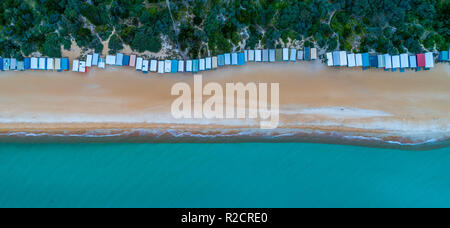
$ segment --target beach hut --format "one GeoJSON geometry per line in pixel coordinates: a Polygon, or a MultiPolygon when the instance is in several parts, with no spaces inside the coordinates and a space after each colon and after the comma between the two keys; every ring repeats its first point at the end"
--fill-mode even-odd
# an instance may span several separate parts
{"type": "Polygon", "coordinates": [[[392,60],[391,55],[387,54],[384,54],[383,57],[384,57],[385,65],[385,70],[388,70],[392,68],[392,60]]]}
{"type": "Polygon", "coordinates": [[[61,61],[61,70],[64,71],[69,71],[70,66],[69,59],[70,58],[62,58],[61,61]]]}
{"type": "Polygon", "coordinates": [[[238,53],[238,65],[245,65],[245,58],[244,53],[238,53]]]}
{"type": "Polygon", "coordinates": [[[107,55],[106,58],[106,64],[109,65],[115,65],[116,61],[116,56],[111,55],[107,55]]]}
{"type": "Polygon", "coordinates": [[[238,57],[237,53],[232,53],[232,60],[231,58],[232,62],[232,65],[237,65],[238,63],[238,57]]]}
{"type": "Polygon", "coordinates": [[[54,62],[54,67],[56,71],[60,72],[61,70],[61,60],[60,58],[56,58],[54,62]]]}
{"type": "Polygon", "coordinates": [[[165,65],[164,67],[165,62],[163,61],[158,61],[158,72],[159,74],[163,74],[165,70],[165,65]]]}
{"type": "Polygon", "coordinates": [[[177,73],[178,71],[178,60],[172,60],[171,66],[172,70],[171,68],[171,73],[177,73]]]}
{"type": "Polygon", "coordinates": [[[269,62],[269,50],[268,49],[264,49],[262,53],[264,54],[262,54],[263,56],[263,62],[269,62]]]}
{"type": "Polygon", "coordinates": [[[310,53],[311,51],[311,60],[316,60],[317,58],[317,48],[311,48],[310,53]]]}
{"type": "Polygon", "coordinates": [[[301,50],[297,50],[297,60],[303,60],[304,56],[304,52],[301,50]]]}
{"type": "Polygon", "coordinates": [[[411,55],[410,57],[409,55],[409,67],[412,68],[417,68],[416,57],[415,55],[411,55]]]}
{"type": "Polygon", "coordinates": [[[379,55],[377,56],[378,60],[378,68],[383,68],[385,67],[385,63],[383,55],[379,55]]]}
{"type": "Polygon", "coordinates": [[[376,55],[370,55],[369,58],[370,62],[370,66],[374,68],[378,68],[378,56],[376,55]]]}
{"type": "Polygon", "coordinates": [[[199,59],[199,71],[204,71],[206,69],[205,67],[206,63],[205,65],[205,59],[199,59]]]}
{"type": "Polygon", "coordinates": [[[449,60],[449,51],[441,51],[439,55],[439,61],[442,62],[448,62],[449,60]]]}
{"type": "Polygon", "coordinates": [[[3,71],[3,58],[0,57],[0,71],[3,71]]]}
{"type": "Polygon", "coordinates": [[[248,61],[248,50],[244,50],[245,63],[246,62],[248,61]]]}
{"type": "Polygon", "coordinates": [[[144,73],[148,73],[149,69],[149,60],[143,60],[142,63],[142,72],[144,73]]]}
{"type": "Polygon", "coordinates": [[[400,57],[399,55],[396,55],[392,56],[392,68],[394,72],[395,70],[396,69],[400,67],[400,57]]]}
{"type": "Polygon", "coordinates": [[[283,61],[288,61],[289,59],[289,48],[283,48],[283,61]]]}
{"type": "Polygon", "coordinates": [[[86,73],[86,62],[84,61],[80,61],[79,64],[79,72],[86,73]]]}
{"type": "Polygon", "coordinates": [[[47,68],[47,59],[43,57],[42,57],[40,58],[39,59],[39,70],[46,70],[47,68]]]}
{"type": "Polygon", "coordinates": [[[429,69],[430,68],[434,67],[434,59],[433,54],[432,52],[428,52],[426,53],[425,54],[425,68],[429,69]]]}
{"type": "Polygon", "coordinates": [[[339,52],[340,56],[340,66],[347,66],[347,56],[346,51],[341,51],[339,52]]]}
{"type": "Polygon", "coordinates": [[[274,49],[270,49],[269,52],[269,61],[271,62],[275,62],[276,60],[275,50],[274,49]]]}
{"type": "Polygon", "coordinates": [[[333,62],[334,66],[340,66],[340,52],[338,51],[334,51],[333,54],[333,62]]]}
{"type": "Polygon", "coordinates": [[[150,64],[149,71],[153,72],[157,72],[158,68],[157,69],[158,61],[156,60],[150,60],[150,64]]]}
{"type": "Polygon", "coordinates": [[[116,57],[116,60],[115,65],[120,66],[124,65],[123,64],[123,61],[124,55],[120,53],[118,53],[116,57]]]}
{"type": "Polygon", "coordinates": [[[419,71],[421,69],[419,68],[425,67],[425,54],[423,53],[419,53],[421,54],[417,54],[416,57],[417,67],[419,71]]]}
{"type": "Polygon", "coordinates": [[[52,58],[47,58],[47,70],[49,70],[53,71],[54,69],[54,59],[52,58]]]}
{"type": "Polygon", "coordinates": [[[8,58],[4,58],[3,61],[3,70],[5,71],[9,71],[10,69],[10,59],[8,58]]]}
{"type": "Polygon", "coordinates": [[[327,63],[328,66],[333,66],[333,56],[331,52],[327,52],[329,53],[326,53],[327,63]]]}
{"type": "Polygon", "coordinates": [[[228,53],[224,55],[224,59],[226,59],[224,61],[225,65],[231,65],[231,54],[228,53]]]}
{"type": "Polygon", "coordinates": [[[178,72],[184,72],[184,62],[185,64],[184,60],[178,60],[178,72]]]}
{"type": "Polygon", "coordinates": [[[100,57],[98,53],[94,53],[92,59],[92,66],[98,66],[99,61],[99,57],[100,57]]]}
{"type": "Polygon", "coordinates": [[[130,60],[130,56],[129,55],[125,55],[124,54],[123,59],[122,65],[125,66],[129,66],[130,60]]]}
{"type": "Polygon", "coordinates": [[[283,59],[283,50],[281,49],[276,49],[275,51],[275,55],[276,61],[282,61],[283,59]]]}
{"type": "Polygon", "coordinates": [[[92,65],[92,63],[93,55],[88,54],[86,57],[86,67],[91,67],[92,65]]]}
{"type": "Polygon", "coordinates": [[[35,57],[31,58],[30,62],[30,66],[31,70],[38,70],[38,58],[33,58],[35,57]]]}
{"type": "Polygon", "coordinates": [[[362,65],[363,69],[365,69],[369,67],[370,67],[370,57],[368,53],[363,53],[362,56],[362,65]]]}
{"type": "Polygon", "coordinates": [[[186,60],[186,72],[192,72],[192,60],[186,60]]]}
{"type": "MultiPolygon", "coordinates": [[[[30,70],[31,68],[31,59],[29,58],[25,58],[24,61],[24,66],[25,70],[30,70]]],[[[2,62],[1,60],[0,63],[2,62]]]]}
{"type": "Polygon", "coordinates": [[[73,60],[72,69],[73,72],[79,72],[79,60],[73,60]]]}
{"type": "Polygon", "coordinates": [[[358,53],[355,55],[355,62],[357,67],[361,67],[363,66],[362,59],[362,54],[358,53]]]}
{"type": "Polygon", "coordinates": [[[402,69],[409,68],[409,58],[408,54],[404,53],[405,54],[401,54],[400,57],[400,68],[402,69]]]}
{"type": "Polygon", "coordinates": [[[193,60],[192,63],[192,72],[195,73],[199,72],[199,60],[197,59],[195,60],[193,60]]]}
{"type": "MultiPolygon", "coordinates": [[[[215,56],[213,57],[212,58],[212,68],[214,69],[218,68],[218,58],[219,57],[215,56]]],[[[245,60],[245,55],[244,58],[245,60]]]]}
{"type": "Polygon", "coordinates": [[[102,58],[99,58],[98,63],[98,67],[104,69],[106,66],[106,59],[102,58]]]}
{"type": "MultiPolygon", "coordinates": [[[[311,58],[310,47],[305,47],[304,50],[304,60],[308,61],[312,59],[311,58]]],[[[341,57],[345,57],[345,58],[346,59],[346,57],[347,56],[339,56],[341,57]]],[[[345,62],[347,61],[345,60],[345,62]]]]}
{"type": "Polygon", "coordinates": [[[10,61],[10,70],[17,71],[17,60],[15,58],[11,58],[10,61]]]}
{"type": "Polygon", "coordinates": [[[295,62],[297,59],[297,50],[295,49],[291,49],[290,52],[290,61],[295,62]]]}
{"type": "Polygon", "coordinates": [[[262,62],[262,50],[255,50],[255,61],[258,62],[262,62]]]}
{"type": "Polygon", "coordinates": [[[17,70],[22,71],[26,70],[25,69],[24,65],[24,61],[18,61],[17,64],[17,70]]]}
{"type": "Polygon", "coordinates": [[[135,55],[131,55],[130,57],[129,66],[131,67],[135,67],[136,65],[136,60],[137,56],[135,55]]]}
{"type": "Polygon", "coordinates": [[[355,54],[351,53],[349,54],[347,54],[347,66],[350,67],[355,67],[356,65],[356,63],[355,54]]]}
{"type": "Polygon", "coordinates": [[[225,64],[225,56],[223,55],[218,55],[218,66],[224,66],[225,64]]]}
{"type": "Polygon", "coordinates": [[[141,71],[142,69],[143,58],[139,57],[136,59],[136,69],[137,71],[141,71]]]}
{"type": "Polygon", "coordinates": [[[211,57],[207,57],[205,61],[206,61],[206,67],[205,65],[206,70],[211,70],[212,68],[212,58],[211,57]]]}
{"type": "Polygon", "coordinates": [[[165,68],[164,66],[164,72],[166,73],[170,73],[171,71],[171,62],[172,64],[171,60],[165,60],[164,63],[165,68]]]}
{"type": "Polygon", "coordinates": [[[249,62],[254,61],[255,61],[255,51],[253,50],[248,50],[248,60],[249,62]]]}

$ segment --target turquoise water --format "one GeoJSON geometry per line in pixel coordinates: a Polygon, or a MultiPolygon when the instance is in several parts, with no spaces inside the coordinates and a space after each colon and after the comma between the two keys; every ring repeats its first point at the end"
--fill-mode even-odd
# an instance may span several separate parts
{"type": "Polygon", "coordinates": [[[0,207],[450,207],[450,148],[425,151],[410,151],[321,144],[295,143],[288,144],[264,143],[249,144],[0,144],[0,207]]]}

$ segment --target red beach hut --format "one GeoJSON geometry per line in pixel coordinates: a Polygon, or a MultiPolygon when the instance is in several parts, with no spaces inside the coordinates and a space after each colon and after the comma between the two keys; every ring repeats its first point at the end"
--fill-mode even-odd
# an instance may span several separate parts
{"type": "Polygon", "coordinates": [[[421,53],[416,55],[417,57],[417,67],[425,67],[425,57],[424,53],[421,53]]]}

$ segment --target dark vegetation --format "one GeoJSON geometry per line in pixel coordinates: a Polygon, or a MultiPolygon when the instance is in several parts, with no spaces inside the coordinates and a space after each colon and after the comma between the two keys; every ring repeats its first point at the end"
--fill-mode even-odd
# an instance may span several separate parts
{"type": "Polygon", "coordinates": [[[190,57],[213,55],[240,49],[240,45],[246,48],[264,47],[271,48],[290,46],[295,41],[301,41],[296,45],[315,46],[330,50],[369,51],[396,53],[409,51],[413,52],[444,50],[449,48],[450,34],[450,23],[448,14],[450,10],[450,1],[446,0],[303,0],[230,0],[226,1],[212,0],[186,0],[170,1],[170,12],[165,1],[143,0],[0,0],[0,56],[28,56],[35,51],[51,57],[61,57],[61,46],[69,50],[73,39],[80,47],[94,49],[99,52],[104,48],[101,42],[109,39],[109,48],[112,53],[122,50],[124,44],[128,45],[136,52],[160,52],[163,40],[190,57]]]}

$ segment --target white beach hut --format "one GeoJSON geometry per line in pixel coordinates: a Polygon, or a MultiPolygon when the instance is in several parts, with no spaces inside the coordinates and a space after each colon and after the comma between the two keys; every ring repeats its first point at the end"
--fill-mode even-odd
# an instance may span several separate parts
{"type": "Polygon", "coordinates": [[[73,60],[72,69],[73,72],[79,72],[79,60],[73,60]]]}
{"type": "Polygon", "coordinates": [[[40,59],[39,57],[39,70],[46,70],[46,58],[41,57],[40,59]]]}
{"type": "Polygon", "coordinates": [[[389,54],[385,54],[383,55],[385,64],[385,69],[391,69],[392,67],[392,59],[390,55],[389,54]]]}
{"type": "Polygon", "coordinates": [[[107,55],[106,58],[106,64],[109,65],[115,65],[116,63],[116,56],[111,55],[107,55]]]}
{"type": "Polygon", "coordinates": [[[143,73],[147,73],[149,70],[149,60],[143,60],[142,65],[142,71],[143,73]]]}
{"type": "Polygon", "coordinates": [[[258,62],[262,62],[262,50],[255,50],[255,61],[258,62]]]}
{"type": "Polygon", "coordinates": [[[118,53],[116,57],[116,60],[115,65],[120,66],[124,65],[123,64],[123,55],[122,53],[118,53]]]}
{"type": "Polygon", "coordinates": [[[410,56],[409,57],[410,68],[415,68],[417,67],[416,56],[414,55],[410,56]]]}
{"type": "Polygon", "coordinates": [[[92,63],[93,55],[88,54],[86,57],[86,67],[91,67],[92,65],[92,63]]]}
{"type": "Polygon", "coordinates": [[[52,58],[47,58],[47,70],[49,70],[53,71],[54,69],[54,59],[52,58]]]}
{"type": "Polygon", "coordinates": [[[211,70],[212,68],[212,58],[211,57],[207,57],[205,61],[206,61],[206,67],[205,65],[206,70],[211,70]]]}
{"type": "Polygon", "coordinates": [[[153,72],[157,72],[157,60],[151,60],[150,63],[150,71],[153,72]]]}
{"type": "Polygon", "coordinates": [[[432,52],[429,52],[425,53],[425,68],[430,68],[434,67],[434,61],[433,54],[432,52]]]}
{"type": "Polygon", "coordinates": [[[355,53],[355,63],[357,67],[361,67],[363,66],[362,59],[362,55],[361,53],[357,53],[356,55],[355,53]]]}
{"type": "Polygon", "coordinates": [[[408,68],[409,66],[409,58],[408,54],[404,53],[405,54],[401,54],[400,57],[400,67],[403,68],[408,68]]]}
{"type": "Polygon", "coordinates": [[[219,57],[215,56],[213,57],[212,58],[212,68],[214,69],[218,68],[218,58],[219,57]]]}
{"type": "Polygon", "coordinates": [[[248,50],[248,60],[249,62],[254,61],[255,61],[255,51],[253,50],[248,50]]]}
{"type": "Polygon", "coordinates": [[[164,66],[164,72],[166,73],[170,73],[171,71],[171,65],[172,61],[170,60],[165,60],[164,63],[165,68],[164,66]]]}
{"type": "Polygon", "coordinates": [[[166,63],[163,61],[158,61],[158,72],[159,74],[163,74],[165,70],[164,64],[166,63]]]}
{"type": "Polygon", "coordinates": [[[289,48],[283,48],[283,61],[288,61],[289,59],[289,48]]]}
{"type": "Polygon", "coordinates": [[[136,59],[136,70],[140,71],[142,70],[143,58],[139,57],[136,59]]]}
{"type": "Polygon", "coordinates": [[[10,70],[17,71],[18,66],[17,65],[17,60],[15,58],[11,58],[10,61],[10,70]]]}
{"type": "Polygon", "coordinates": [[[31,70],[38,70],[38,58],[32,57],[34,58],[31,58],[30,62],[30,66],[31,70]]]}
{"type": "Polygon", "coordinates": [[[340,57],[339,60],[340,58],[340,66],[345,66],[349,65],[347,63],[347,56],[346,51],[340,51],[339,53],[340,57]]]}
{"type": "Polygon", "coordinates": [[[356,63],[355,54],[351,53],[349,54],[347,54],[347,66],[350,67],[355,67],[356,65],[356,63]]]}
{"type": "Polygon", "coordinates": [[[275,50],[274,49],[270,49],[269,52],[269,61],[271,62],[275,62],[276,61],[275,54],[275,50]]]}
{"type": "Polygon", "coordinates": [[[61,58],[56,58],[55,61],[55,70],[60,71],[61,69],[61,58]]]}
{"type": "Polygon", "coordinates": [[[297,59],[297,50],[295,49],[291,49],[290,52],[290,61],[294,61],[294,63],[297,59]]]}
{"type": "Polygon", "coordinates": [[[332,54],[333,53],[330,52],[326,53],[327,63],[328,66],[333,66],[333,59],[332,54]]]}
{"type": "Polygon", "coordinates": [[[205,59],[199,59],[199,71],[204,71],[205,69],[205,59]]]}
{"type": "Polygon", "coordinates": [[[232,53],[232,65],[238,65],[238,54],[236,53],[232,53]]]}
{"type": "Polygon", "coordinates": [[[192,72],[192,60],[186,60],[186,72],[192,72]]]}
{"type": "Polygon", "coordinates": [[[86,73],[86,62],[84,61],[80,61],[79,64],[79,72],[86,73]]]}
{"type": "Polygon", "coordinates": [[[98,67],[104,69],[106,66],[106,60],[103,58],[99,58],[98,63],[98,67]]]}
{"type": "Polygon", "coordinates": [[[395,55],[393,56],[392,57],[392,68],[399,68],[400,66],[400,57],[399,55],[395,55]]]}
{"type": "Polygon", "coordinates": [[[244,61],[247,62],[248,62],[248,50],[244,50],[244,61]]]}
{"type": "Polygon", "coordinates": [[[316,60],[317,58],[317,48],[311,48],[310,50],[311,60],[316,60]]]}
{"type": "Polygon", "coordinates": [[[303,60],[304,56],[304,52],[302,50],[298,50],[297,53],[297,59],[299,60],[303,60]]]}
{"type": "Polygon", "coordinates": [[[228,53],[224,55],[225,59],[225,65],[231,65],[231,54],[228,53]]]}
{"type": "Polygon", "coordinates": [[[379,55],[377,56],[378,58],[378,68],[384,68],[385,66],[385,60],[383,55],[379,55]]]}
{"type": "Polygon", "coordinates": [[[94,53],[93,56],[92,62],[92,66],[98,66],[99,58],[99,54],[98,53],[94,53]]]}
{"type": "Polygon", "coordinates": [[[184,62],[185,64],[184,60],[178,60],[178,72],[184,72],[184,62]]]}

